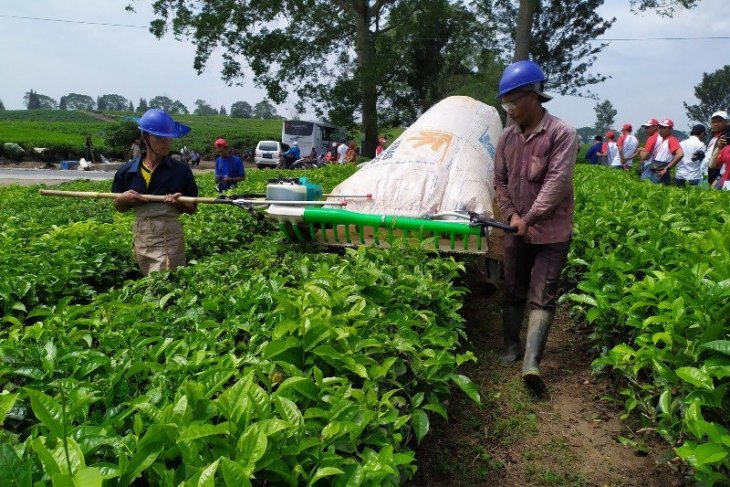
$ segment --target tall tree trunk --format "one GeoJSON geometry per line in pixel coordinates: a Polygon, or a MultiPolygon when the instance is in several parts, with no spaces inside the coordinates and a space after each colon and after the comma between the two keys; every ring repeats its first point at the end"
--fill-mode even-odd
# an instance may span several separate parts
{"type": "Polygon", "coordinates": [[[356,0],[354,4],[356,13],[355,17],[356,23],[356,48],[358,63],[358,70],[361,93],[362,128],[364,133],[364,140],[361,154],[368,157],[374,157],[377,144],[378,130],[377,97],[377,85],[373,34],[369,30],[371,12],[368,0],[356,0]]]}
{"type": "Polygon", "coordinates": [[[529,59],[529,55],[531,39],[531,30],[535,14],[539,0],[520,0],[517,28],[515,43],[515,49],[512,62],[529,59]]]}

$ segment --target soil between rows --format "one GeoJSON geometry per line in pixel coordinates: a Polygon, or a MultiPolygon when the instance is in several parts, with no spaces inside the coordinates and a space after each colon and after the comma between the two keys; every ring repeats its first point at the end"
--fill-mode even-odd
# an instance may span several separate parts
{"type": "Polygon", "coordinates": [[[608,378],[595,377],[591,372],[592,352],[588,329],[574,324],[563,307],[558,309],[541,367],[550,391],[549,399],[537,400],[525,391],[520,378],[520,363],[508,368],[499,365],[498,355],[501,345],[501,296],[495,287],[485,283],[479,272],[469,272],[464,283],[468,290],[462,311],[470,341],[467,347],[476,354],[480,362],[464,366],[462,370],[479,388],[483,404],[481,408],[456,389],[448,404],[449,422],[432,415],[430,432],[416,450],[418,469],[413,486],[565,486],[676,486],[691,485],[670,447],[651,431],[632,431],[629,424],[621,420],[622,404],[605,398],[618,396],[608,378]],[[619,436],[635,441],[632,446],[622,446],[619,436]]]}

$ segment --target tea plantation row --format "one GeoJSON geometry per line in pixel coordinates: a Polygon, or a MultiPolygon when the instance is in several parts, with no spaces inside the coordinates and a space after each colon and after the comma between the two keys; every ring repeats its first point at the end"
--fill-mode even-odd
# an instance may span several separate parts
{"type": "Polygon", "coordinates": [[[623,392],[627,412],[639,413],[650,426],[656,425],[658,431],[694,469],[698,480],[707,485],[717,482],[729,483],[730,465],[730,392],[730,193],[696,188],[669,188],[640,181],[625,173],[607,168],[581,166],[576,175],[576,210],[575,233],[567,276],[579,289],[567,297],[579,306],[594,329],[593,338],[603,355],[593,363],[596,369],[611,370],[625,376],[623,392]]]}

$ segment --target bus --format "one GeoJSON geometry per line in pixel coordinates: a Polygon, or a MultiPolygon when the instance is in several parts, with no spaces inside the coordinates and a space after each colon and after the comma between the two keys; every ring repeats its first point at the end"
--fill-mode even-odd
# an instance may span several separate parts
{"type": "Polygon", "coordinates": [[[333,142],[346,142],[347,135],[344,129],[330,123],[318,121],[310,121],[284,120],[282,130],[282,143],[291,146],[296,141],[303,157],[309,156],[313,147],[315,149],[318,156],[324,153],[327,149],[331,147],[333,142]]]}

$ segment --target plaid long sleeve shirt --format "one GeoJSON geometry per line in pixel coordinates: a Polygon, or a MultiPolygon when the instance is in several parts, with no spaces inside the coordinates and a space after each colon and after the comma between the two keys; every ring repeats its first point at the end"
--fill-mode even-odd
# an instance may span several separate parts
{"type": "Polygon", "coordinates": [[[495,161],[495,187],[499,208],[508,221],[517,212],[529,227],[524,241],[535,244],[544,244],[570,241],[572,234],[573,212],[574,208],[573,175],[579,142],[574,128],[546,111],[539,125],[531,133],[525,134],[517,124],[504,129],[497,145],[495,161]]]}

